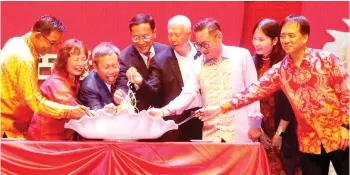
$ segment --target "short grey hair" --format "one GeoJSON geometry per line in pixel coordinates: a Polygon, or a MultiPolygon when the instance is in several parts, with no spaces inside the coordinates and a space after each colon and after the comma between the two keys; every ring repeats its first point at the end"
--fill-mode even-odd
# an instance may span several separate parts
{"type": "Polygon", "coordinates": [[[185,30],[187,30],[189,33],[191,30],[191,22],[188,17],[187,17],[183,15],[177,15],[173,17],[168,21],[168,27],[173,24],[176,24],[184,26],[185,30]]]}
{"type": "Polygon", "coordinates": [[[107,55],[116,54],[118,57],[118,62],[120,57],[120,52],[119,48],[116,47],[113,43],[109,42],[102,42],[93,49],[92,55],[92,59],[96,64],[96,59],[100,57],[106,56],[107,55]]]}

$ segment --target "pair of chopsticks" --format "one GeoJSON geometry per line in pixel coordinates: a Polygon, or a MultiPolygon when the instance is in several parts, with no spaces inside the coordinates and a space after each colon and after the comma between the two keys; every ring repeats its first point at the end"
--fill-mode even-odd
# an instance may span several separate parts
{"type": "Polygon", "coordinates": [[[178,126],[179,126],[187,122],[195,117],[199,117],[200,114],[198,113],[200,112],[196,113],[192,115],[178,124],[178,126]]]}

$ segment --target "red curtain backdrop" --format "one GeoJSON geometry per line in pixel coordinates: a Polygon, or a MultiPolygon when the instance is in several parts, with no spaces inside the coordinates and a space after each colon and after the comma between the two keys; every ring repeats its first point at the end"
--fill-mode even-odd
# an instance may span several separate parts
{"type": "Polygon", "coordinates": [[[347,32],[350,30],[342,20],[342,18],[349,18],[349,2],[268,2],[260,1],[258,2],[1,2],[1,48],[10,37],[21,35],[28,31],[39,16],[46,14],[54,15],[63,21],[67,29],[63,39],[66,39],[74,37],[85,42],[90,50],[103,41],[111,41],[121,49],[125,48],[130,42],[128,24],[132,17],[138,13],[148,13],[154,17],[158,31],[157,42],[167,43],[167,22],[173,15],[182,14],[188,16],[191,20],[193,24],[206,17],[214,17],[221,24],[224,34],[224,43],[228,45],[242,46],[253,52],[252,39],[252,30],[256,22],[263,18],[269,17],[281,21],[289,14],[301,14],[306,16],[310,20],[311,28],[311,34],[309,42],[309,47],[322,48],[325,43],[335,40],[326,32],[326,29],[338,30],[347,32]]]}
{"type": "Polygon", "coordinates": [[[266,154],[262,145],[258,144],[251,144],[241,145],[220,143],[216,144],[208,143],[157,143],[135,142],[126,142],[122,143],[114,142],[47,142],[17,141],[1,139],[1,174],[48,174],[53,175],[58,174],[79,174],[86,175],[88,174],[105,175],[123,174],[127,175],[132,174],[165,174],[169,175],[190,174],[201,174],[206,175],[210,174],[253,175],[270,175],[266,154]]]}
{"type": "Polygon", "coordinates": [[[154,17],[157,30],[157,41],[167,44],[167,23],[170,18],[178,14],[183,14],[190,18],[193,24],[205,17],[214,17],[220,22],[225,33],[227,33],[225,40],[230,44],[239,45],[240,43],[244,11],[244,2],[150,2],[143,2],[1,2],[2,6],[2,46],[11,37],[20,35],[30,30],[31,27],[40,15],[50,14],[55,16],[65,24],[67,30],[65,36],[66,39],[74,37],[81,40],[86,43],[89,49],[91,50],[102,41],[111,41],[123,50],[130,42],[128,25],[133,16],[139,13],[147,13],[154,17]],[[220,13],[217,12],[220,8],[220,13]]]}

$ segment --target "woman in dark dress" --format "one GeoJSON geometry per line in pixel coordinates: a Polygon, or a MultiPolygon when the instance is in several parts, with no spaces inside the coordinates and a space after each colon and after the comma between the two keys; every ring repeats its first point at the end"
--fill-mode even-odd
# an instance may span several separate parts
{"type": "MultiPolygon", "coordinates": [[[[282,168],[287,175],[301,174],[298,155],[299,153],[297,139],[295,131],[296,123],[294,114],[292,108],[289,103],[287,98],[281,90],[280,90],[271,95],[260,100],[261,113],[265,116],[262,123],[263,134],[260,136],[260,140],[266,149],[272,174],[281,174],[282,168]]],[[[282,60],[284,58],[285,54],[279,42],[280,26],[276,20],[266,18],[258,22],[255,26],[253,32],[253,44],[255,48],[254,62],[256,66],[258,77],[259,78],[275,64],[282,60]]]]}

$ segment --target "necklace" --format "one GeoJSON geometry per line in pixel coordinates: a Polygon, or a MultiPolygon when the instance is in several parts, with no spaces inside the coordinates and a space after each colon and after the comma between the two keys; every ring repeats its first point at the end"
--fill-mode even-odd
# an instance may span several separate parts
{"type": "Polygon", "coordinates": [[[270,60],[269,56],[268,58],[266,58],[262,57],[262,60],[266,61],[270,60]]]}

